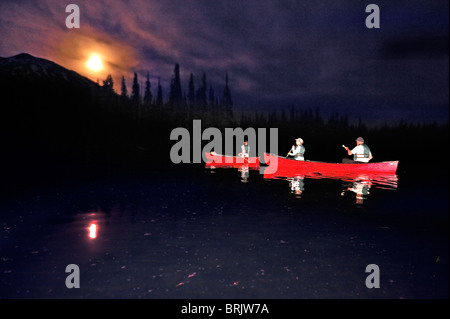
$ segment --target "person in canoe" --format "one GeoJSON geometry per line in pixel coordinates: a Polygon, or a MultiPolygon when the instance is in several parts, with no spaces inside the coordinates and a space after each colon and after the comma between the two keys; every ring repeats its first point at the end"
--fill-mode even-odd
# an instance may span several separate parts
{"type": "Polygon", "coordinates": [[[351,150],[347,147],[343,145],[343,146],[347,151],[348,155],[353,155],[353,160],[345,158],[343,159],[343,163],[368,163],[373,157],[370,148],[364,143],[364,139],[361,137],[359,137],[355,140],[357,145],[351,150]]]}
{"type": "Polygon", "coordinates": [[[249,156],[250,149],[248,143],[248,142],[249,141],[245,140],[243,145],[241,146],[241,150],[242,152],[237,155],[244,158],[248,158],[249,156]]]}
{"type": "Polygon", "coordinates": [[[295,138],[296,144],[296,145],[292,147],[288,154],[286,155],[289,156],[294,157],[295,160],[304,161],[304,158],[305,148],[303,145],[304,142],[302,138],[297,138],[296,140],[295,138]]]}

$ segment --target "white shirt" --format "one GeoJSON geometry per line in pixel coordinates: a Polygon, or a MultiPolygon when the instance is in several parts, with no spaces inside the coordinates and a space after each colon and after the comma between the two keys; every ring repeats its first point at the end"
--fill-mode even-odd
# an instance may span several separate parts
{"type": "MultiPolygon", "coordinates": [[[[353,155],[357,155],[356,159],[354,160],[357,161],[367,163],[369,162],[369,158],[365,158],[364,156],[364,152],[365,150],[363,146],[364,145],[358,145],[352,149],[351,152],[353,155]]],[[[369,156],[370,158],[371,153],[370,151],[369,156]]]]}
{"type": "Polygon", "coordinates": [[[302,145],[297,145],[294,149],[294,150],[289,153],[293,156],[295,156],[295,160],[305,161],[304,160],[304,156],[301,156],[299,155],[301,150],[303,147],[302,145]]]}
{"type": "MultiPolygon", "coordinates": [[[[245,145],[242,145],[241,148],[242,153],[241,151],[242,158],[243,157],[249,157],[249,153],[248,154],[245,150],[245,145]]],[[[250,148],[248,145],[248,153],[249,151],[250,153],[250,148]]]]}

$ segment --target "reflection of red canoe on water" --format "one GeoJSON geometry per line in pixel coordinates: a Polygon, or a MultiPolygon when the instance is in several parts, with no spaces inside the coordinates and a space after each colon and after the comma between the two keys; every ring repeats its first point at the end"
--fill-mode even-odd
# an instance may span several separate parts
{"type": "Polygon", "coordinates": [[[213,166],[240,166],[259,167],[260,163],[259,162],[259,157],[251,157],[245,158],[241,157],[231,156],[216,154],[212,154],[205,152],[206,161],[206,165],[213,166]]]}
{"type": "Polygon", "coordinates": [[[265,153],[264,156],[265,161],[269,166],[270,174],[274,176],[279,176],[290,177],[298,175],[311,174],[343,175],[350,174],[352,175],[362,173],[391,174],[395,174],[398,165],[398,161],[375,162],[371,163],[359,163],[355,164],[339,163],[332,163],[312,161],[299,161],[291,159],[288,159],[274,155],[265,153]],[[270,169],[271,163],[276,166],[276,171],[270,169]]]}

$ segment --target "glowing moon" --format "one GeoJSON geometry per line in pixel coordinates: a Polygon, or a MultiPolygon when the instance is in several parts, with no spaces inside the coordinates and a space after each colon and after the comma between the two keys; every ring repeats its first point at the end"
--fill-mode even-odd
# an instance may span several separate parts
{"type": "Polygon", "coordinates": [[[93,224],[92,222],[88,228],[87,228],[89,231],[89,238],[94,239],[97,237],[98,226],[97,225],[94,221],[93,224]]]}
{"type": "Polygon", "coordinates": [[[98,71],[102,69],[103,65],[101,60],[98,55],[93,55],[89,60],[87,64],[89,68],[90,69],[94,71],[98,71]]]}

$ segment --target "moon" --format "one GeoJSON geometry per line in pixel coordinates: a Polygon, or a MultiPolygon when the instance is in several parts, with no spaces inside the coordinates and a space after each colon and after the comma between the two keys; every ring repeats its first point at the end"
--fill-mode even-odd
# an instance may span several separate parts
{"type": "Polygon", "coordinates": [[[100,71],[103,67],[102,61],[98,55],[94,55],[88,60],[87,64],[89,69],[90,69],[93,71],[100,71]]]}

